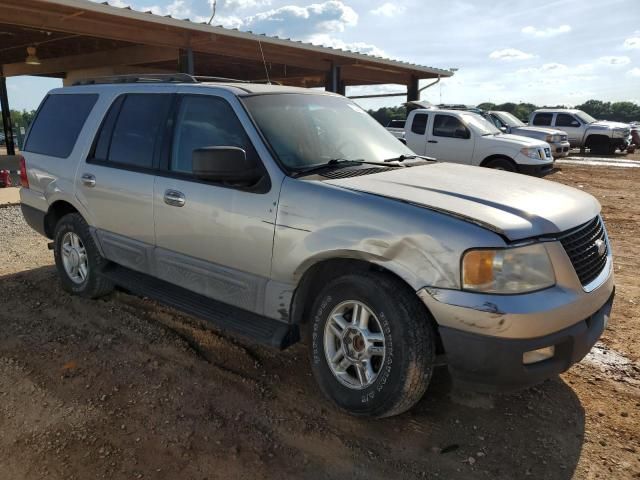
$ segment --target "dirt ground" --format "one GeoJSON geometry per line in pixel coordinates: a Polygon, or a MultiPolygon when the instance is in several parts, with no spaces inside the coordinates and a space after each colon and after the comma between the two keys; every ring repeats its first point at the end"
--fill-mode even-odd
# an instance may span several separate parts
{"type": "Polygon", "coordinates": [[[423,400],[409,413],[385,420],[358,420],[338,412],[322,397],[311,376],[304,344],[280,353],[218,334],[204,322],[120,291],[96,302],[69,296],[59,288],[47,243],[24,224],[18,206],[0,208],[0,479],[79,479],[100,478],[191,479],[330,478],[334,479],[463,478],[513,479],[517,478],[582,479],[640,478],[640,347],[637,330],[640,317],[640,169],[563,166],[548,178],[586,190],[600,199],[614,249],[617,296],[610,325],[594,352],[568,372],[528,391],[506,396],[472,395],[453,392],[446,371],[439,371],[423,400]]]}

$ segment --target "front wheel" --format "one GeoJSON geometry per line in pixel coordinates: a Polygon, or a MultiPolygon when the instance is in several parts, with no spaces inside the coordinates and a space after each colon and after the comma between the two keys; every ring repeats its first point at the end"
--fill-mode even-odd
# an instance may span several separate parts
{"type": "Polygon", "coordinates": [[[509,159],[505,158],[496,158],[491,160],[484,165],[489,168],[511,172],[517,172],[517,168],[513,161],[509,159]]]}
{"type": "Polygon", "coordinates": [[[398,280],[384,274],[365,273],[342,276],[329,283],[314,302],[309,348],[313,373],[323,393],[339,407],[351,414],[362,416],[385,417],[399,414],[411,408],[424,394],[431,378],[435,354],[435,335],[429,314],[413,292],[398,280]]]}

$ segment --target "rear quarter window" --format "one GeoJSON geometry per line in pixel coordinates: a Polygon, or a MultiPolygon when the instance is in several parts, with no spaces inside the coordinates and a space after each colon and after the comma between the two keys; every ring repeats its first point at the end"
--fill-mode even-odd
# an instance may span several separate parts
{"type": "Polygon", "coordinates": [[[24,147],[24,151],[62,158],[66,158],[71,154],[83,126],[98,98],[98,94],[52,94],[45,98],[32,125],[24,147]]]}

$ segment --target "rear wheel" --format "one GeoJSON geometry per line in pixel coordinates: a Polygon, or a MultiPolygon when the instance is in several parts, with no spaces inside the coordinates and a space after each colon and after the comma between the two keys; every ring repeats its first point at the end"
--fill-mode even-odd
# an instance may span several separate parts
{"type": "Polygon", "coordinates": [[[512,172],[517,172],[517,168],[514,162],[507,158],[496,158],[487,162],[484,166],[488,168],[507,171],[512,172]]]}
{"type": "Polygon", "coordinates": [[[64,215],[56,225],[54,237],[54,252],[55,262],[62,286],[68,292],[88,298],[96,298],[110,293],[114,287],[112,283],[99,274],[100,270],[107,264],[107,260],[100,255],[89,230],[89,226],[79,213],[64,215]]]}
{"type": "Polygon", "coordinates": [[[428,313],[413,292],[396,279],[384,274],[365,273],[344,276],[331,281],[314,302],[309,348],[313,373],[323,393],[339,407],[353,415],[383,417],[399,414],[411,408],[423,395],[431,378],[435,354],[435,333],[428,313]]]}

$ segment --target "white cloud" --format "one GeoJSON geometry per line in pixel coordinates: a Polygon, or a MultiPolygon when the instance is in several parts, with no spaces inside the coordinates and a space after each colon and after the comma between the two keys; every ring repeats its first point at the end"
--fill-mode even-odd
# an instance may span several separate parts
{"type": "Polygon", "coordinates": [[[336,32],[343,32],[345,28],[357,25],[358,21],[358,14],[350,7],[338,0],[329,0],[323,3],[309,5],[305,7],[290,5],[262,12],[247,18],[242,27],[257,32],[297,38],[307,38],[311,35],[319,33],[336,32]]]}
{"type": "Polygon", "coordinates": [[[388,55],[381,49],[374,45],[361,42],[356,42],[348,43],[336,38],[334,38],[327,34],[317,34],[309,37],[307,40],[314,44],[339,49],[353,51],[370,55],[382,57],[388,57],[388,55]]]}
{"type": "Polygon", "coordinates": [[[189,18],[192,16],[192,12],[190,6],[185,3],[185,0],[173,0],[173,2],[168,5],[163,7],[155,6],[148,7],[148,10],[155,14],[164,16],[169,15],[175,18],[183,19],[185,18],[189,18]]]}
{"type": "Polygon", "coordinates": [[[628,75],[632,77],[636,77],[640,78],[640,68],[636,67],[633,68],[627,72],[627,76],[628,75]]]}
{"type": "Polygon", "coordinates": [[[495,50],[489,54],[489,58],[499,60],[509,60],[507,61],[516,60],[524,60],[534,58],[534,55],[527,53],[517,49],[511,48],[505,48],[507,49],[495,50]]]}
{"type": "Polygon", "coordinates": [[[561,34],[568,33],[572,30],[571,25],[564,24],[557,27],[549,27],[541,29],[537,28],[533,26],[527,26],[522,29],[522,33],[539,38],[547,38],[556,36],[561,34]]]}
{"type": "Polygon", "coordinates": [[[378,8],[371,10],[371,13],[375,15],[388,17],[392,17],[403,14],[406,10],[406,7],[393,3],[388,2],[379,6],[378,8]]]}
{"type": "Polygon", "coordinates": [[[628,65],[631,61],[630,57],[624,56],[603,56],[598,59],[598,63],[609,66],[621,66],[628,65]]]}
{"type": "Polygon", "coordinates": [[[626,39],[625,40],[623,45],[625,49],[640,49],[640,31],[636,31],[634,35],[626,39]]]}
{"type": "Polygon", "coordinates": [[[223,0],[218,2],[217,8],[221,11],[227,12],[231,10],[232,11],[239,9],[245,9],[262,7],[271,5],[271,0],[223,0]]]}

